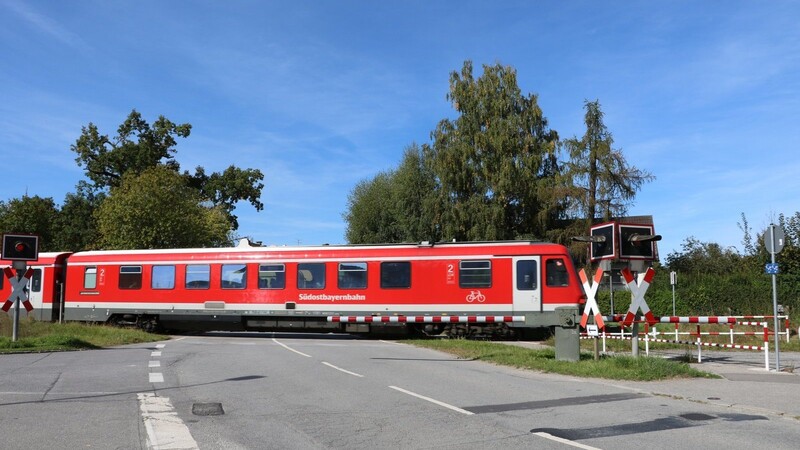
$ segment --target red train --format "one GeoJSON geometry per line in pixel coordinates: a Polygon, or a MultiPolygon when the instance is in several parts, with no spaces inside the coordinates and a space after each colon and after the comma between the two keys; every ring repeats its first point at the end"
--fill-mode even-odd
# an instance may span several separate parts
{"type": "MultiPolygon", "coordinates": [[[[397,326],[433,334],[510,333],[515,327],[524,329],[562,325],[563,317],[555,308],[576,307],[586,299],[566,247],[554,244],[516,241],[508,242],[322,246],[310,247],[253,247],[245,244],[232,248],[105,251],[69,253],[43,253],[30,265],[35,271],[28,286],[35,319],[97,322],[136,325],[145,329],[204,330],[319,330],[355,332],[400,331],[397,326]],[[466,324],[436,323],[418,324],[329,322],[328,316],[412,316],[511,315],[524,317],[524,322],[509,324],[466,324]]],[[[7,298],[11,290],[7,279],[2,281],[2,297],[7,298]]]]}

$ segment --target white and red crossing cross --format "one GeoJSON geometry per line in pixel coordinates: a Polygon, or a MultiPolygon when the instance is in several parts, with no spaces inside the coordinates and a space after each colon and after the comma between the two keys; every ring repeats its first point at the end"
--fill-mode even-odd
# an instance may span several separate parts
{"type": "Polygon", "coordinates": [[[594,316],[594,321],[600,331],[604,328],[604,322],[595,298],[603,276],[603,270],[598,268],[593,278],[594,284],[592,285],[588,279],[584,269],[580,270],[579,275],[587,297],[586,303],[581,321],[581,327],[585,328],[588,322],[588,318],[590,314],[594,316]]]}
{"type": "Polygon", "coordinates": [[[655,270],[651,267],[647,269],[639,284],[637,284],[635,278],[629,269],[626,267],[621,272],[632,294],[632,299],[630,307],[622,323],[626,327],[631,325],[634,322],[636,313],[641,309],[646,321],[651,325],[660,322],[654,316],[646,302],[644,296],[655,274],[655,270]]]}
{"type": "Polygon", "coordinates": [[[11,268],[7,267],[3,270],[6,277],[8,278],[12,288],[12,292],[2,307],[3,311],[8,312],[16,300],[19,300],[24,306],[29,313],[34,308],[28,299],[27,293],[25,288],[29,279],[30,279],[33,274],[33,269],[28,268],[22,278],[17,278],[11,268]]]}

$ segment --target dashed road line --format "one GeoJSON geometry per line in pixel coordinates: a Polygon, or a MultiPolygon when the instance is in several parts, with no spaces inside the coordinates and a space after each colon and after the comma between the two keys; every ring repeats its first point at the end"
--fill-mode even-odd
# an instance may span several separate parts
{"type": "Polygon", "coordinates": [[[158,360],[154,361],[149,361],[148,367],[151,368],[160,367],[160,361],[156,361],[158,360]]]}
{"type": "Polygon", "coordinates": [[[276,339],[272,337],[272,341],[288,350],[293,352],[302,356],[311,358],[311,355],[306,354],[292,348],[280,342],[276,339]]]}
{"type": "Polygon", "coordinates": [[[356,377],[360,377],[362,378],[365,376],[336,366],[327,362],[322,361],[322,364],[342,372],[356,377]]]}
{"type": "Polygon", "coordinates": [[[160,351],[153,351],[150,356],[153,357],[160,357],[162,354],[162,352],[160,351]]]}
{"type": "Polygon", "coordinates": [[[149,373],[149,382],[152,383],[162,383],[164,382],[164,378],[162,373],[149,373]]]}
{"type": "Polygon", "coordinates": [[[388,387],[395,390],[438,405],[465,415],[474,415],[474,413],[457,407],[438,400],[415,393],[395,386],[390,386],[388,387]]]}

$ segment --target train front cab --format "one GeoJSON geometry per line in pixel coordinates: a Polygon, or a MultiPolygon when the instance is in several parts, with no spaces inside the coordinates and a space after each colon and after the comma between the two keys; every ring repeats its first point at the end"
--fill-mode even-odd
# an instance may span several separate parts
{"type": "MultiPolygon", "coordinates": [[[[61,312],[63,293],[63,279],[65,271],[66,260],[70,253],[55,253],[46,252],[38,254],[38,260],[28,262],[28,267],[32,269],[33,273],[26,286],[29,300],[34,309],[26,315],[24,307],[20,304],[22,318],[29,317],[42,321],[58,321],[61,316],[61,312]]],[[[0,281],[0,299],[4,302],[11,294],[12,290],[10,281],[3,275],[0,281]]],[[[0,267],[6,268],[12,265],[12,261],[0,260],[0,267]]]]}

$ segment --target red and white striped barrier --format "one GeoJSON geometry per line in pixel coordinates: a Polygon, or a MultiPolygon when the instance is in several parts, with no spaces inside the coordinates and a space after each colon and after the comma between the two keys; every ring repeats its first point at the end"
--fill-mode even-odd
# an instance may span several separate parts
{"type": "Polygon", "coordinates": [[[735,324],[739,319],[732,316],[663,316],[658,319],[657,323],[679,323],[702,324],[735,324]]]}
{"type": "Polygon", "coordinates": [[[327,322],[352,323],[502,323],[525,322],[525,316],[327,316],[327,322]]]}
{"type": "MultiPolygon", "coordinates": [[[[768,322],[734,322],[739,325],[763,327],[763,331],[757,332],[734,332],[741,335],[763,336],[763,346],[732,344],[709,343],[700,341],[700,335],[726,335],[730,332],[700,332],[699,324],[697,332],[685,332],[680,334],[687,334],[698,337],[696,341],[690,341],[678,340],[676,330],[676,339],[660,339],[655,337],[658,333],[654,326],[652,333],[646,333],[642,335],[645,343],[646,354],[649,355],[649,342],[656,342],[689,345],[696,345],[698,348],[698,363],[702,363],[701,346],[747,350],[764,351],[765,359],[765,369],[769,371],[769,336],[775,333],[769,331],[768,322]]],[[[618,335],[609,335],[604,332],[601,335],[603,342],[603,352],[606,351],[605,339],[618,339],[631,340],[632,336],[626,336],[623,331],[618,335]]],[[[580,338],[588,338],[588,334],[582,333],[580,338]]],[[[702,322],[705,323],[729,323],[727,322],[702,322]]]]}

